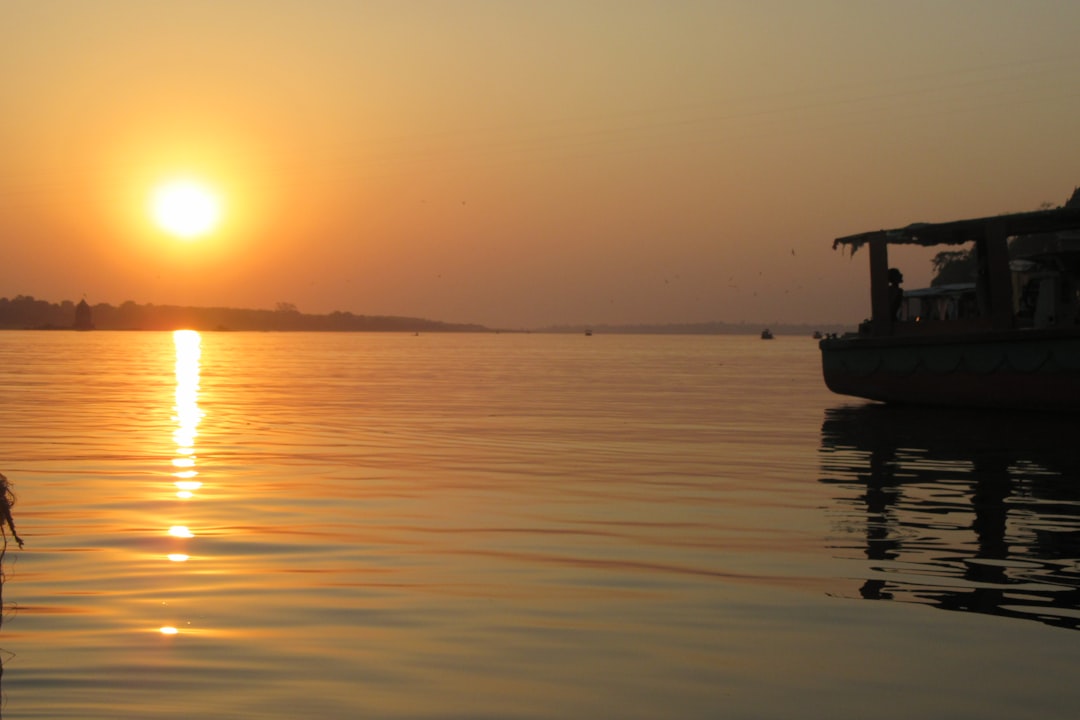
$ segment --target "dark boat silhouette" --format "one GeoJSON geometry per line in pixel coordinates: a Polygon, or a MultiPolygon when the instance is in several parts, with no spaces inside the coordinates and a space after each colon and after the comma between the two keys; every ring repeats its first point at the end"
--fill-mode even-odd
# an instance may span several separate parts
{"type": "Polygon", "coordinates": [[[1035,235],[1075,236],[1080,230],[1080,208],[1064,208],[935,224],[914,224],[900,229],[875,231],[836,239],[833,247],[869,248],[872,318],[861,325],[858,332],[820,340],[824,381],[835,393],[894,403],[945,406],[1052,410],[1080,410],[1080,253],[1059,253],[1009,260],[1008,238],[1035,235]],[[888,267],[888,247],[893,244],[954,245],[972,242],[978,266],[978,282],[906,292],[900,291],[898,270],[888,267]]]}

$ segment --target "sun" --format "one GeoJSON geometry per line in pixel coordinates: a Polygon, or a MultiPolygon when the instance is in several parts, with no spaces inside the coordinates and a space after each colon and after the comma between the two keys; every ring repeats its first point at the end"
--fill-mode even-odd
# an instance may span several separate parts
{"type": "Polygon", "coordinates": [[[221,203],[216,193],[207,185],[199,181],[183,179],[166,182],[155,189],[151,199],[151,214],[158,227],[173,236],[188,240],[201,237],[213,231],[218,225],[221,219],[221,203]]]}

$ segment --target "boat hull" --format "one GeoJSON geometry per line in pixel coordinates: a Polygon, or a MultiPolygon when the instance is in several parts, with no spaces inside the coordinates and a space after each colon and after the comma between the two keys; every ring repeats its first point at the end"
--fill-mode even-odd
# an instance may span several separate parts
{"type": "Polygon", "coordinates": [[[891,403],[917,405],[1034,410],[1080,411],[1080,328],[1061,329],[1000,331],[958,336],[909,337],[880,337],[850,336],[823,339],[820,343],[824,380],[829,389],[836,393],[891,403]]]}

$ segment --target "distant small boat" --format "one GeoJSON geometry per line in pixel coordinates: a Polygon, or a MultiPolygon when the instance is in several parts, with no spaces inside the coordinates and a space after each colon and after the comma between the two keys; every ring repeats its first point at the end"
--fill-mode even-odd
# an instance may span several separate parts
{"type": "Polygon", "coordinates": [[[813,340],[814,339],[822,339],[823,337],[822,333],[819,331],[814,331],[812,335],[813,340]]]}
{"type": "Polygon", "coordinates": [[[766,328],[761,333],[761,339],[766,340],[770,340],[774,338],[773,334],[770,329],[766,328]]]}
{"type": "Polygon", "coordinates": [[[586,329],[584,334],[587,336],[592,336],[593,332],[591,329],[586,329]]]}

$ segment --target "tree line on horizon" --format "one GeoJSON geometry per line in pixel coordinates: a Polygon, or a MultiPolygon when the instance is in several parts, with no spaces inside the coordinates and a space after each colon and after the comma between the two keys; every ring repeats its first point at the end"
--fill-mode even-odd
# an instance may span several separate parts
{"type": "MultiPolygon", "coordinates": [[[[179,329],[211,331],[428,332],[492,332],[496,330],[477,324],[456,324],[411,317],[359,315],[338,311],[323,315],[301,313],[292,303],[278,303],[275,310],[192,307],[148,304],[142,305],[128,301],[118,306],[102,303],[90,307],[90,322],[95,330],[135,330],[168,331],[179,329]]],[[[67,330],[76,328],[77,304],[69,300],[55,303],[19,294],[14,298],[0,297],[0,330],[67,330]]],[[[762,326],[758,323],[713,321],[701,323],[551,326],[534,330],[539,333],[579,333],[587,329],[606,334],[759,334],[762,326]]],[[[773,331],[782,334],[808,335],[815,330],[822,332],[842,332],[851,328],[835,324],[814,325],[773,323],[773,331]]]]}
{"type": "MultiPolygon", "coordinates": [[[[338,311],[322,315],[300,313],[291,303],[279,303],[275,310],[258,310],[214,307],[210,308],[144,304],[127,301],[118,306],[102,303],[90,306],[91,324],[97,330],[159,330],[192,329],[202,331],[302,331],[465,332],[487,331],[485,327],[475,324],[455,324],[412,317],[359,315],[338,311]]],[[[0,329],[71,329],[75,327],[77,304],[69,300],[56,303],[18,294],[13,300],[0,296],[0,329]]]]}

